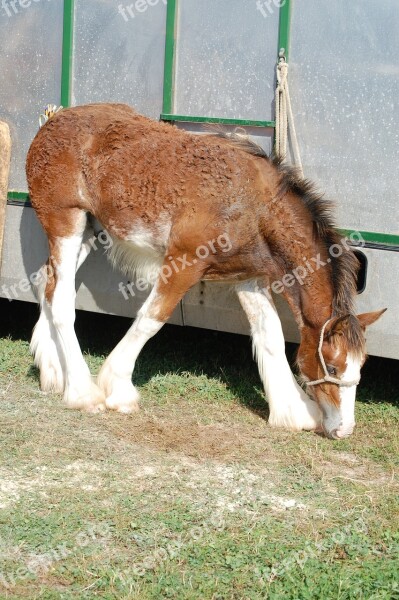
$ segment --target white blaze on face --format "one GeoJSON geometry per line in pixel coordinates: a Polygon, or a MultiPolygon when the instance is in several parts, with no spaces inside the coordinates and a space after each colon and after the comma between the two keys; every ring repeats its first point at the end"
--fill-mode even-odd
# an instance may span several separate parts
{"type": "MultiPolygon", "coordinates": [[[[357,384],[349,387],[342,386],[339,390],[340,396],[340,410],[342,421],[341,427],[337,430],[336,435],[341,438],[349,435],[352,433],[355,426],[355,404],[357,384]]],[[[353,381],[358,381],[360,377],[360,373],[361,361],[360,357],[355,357],[348,354],[346,364],[346,369],[341,379],[348,382],[353,381]]]]}

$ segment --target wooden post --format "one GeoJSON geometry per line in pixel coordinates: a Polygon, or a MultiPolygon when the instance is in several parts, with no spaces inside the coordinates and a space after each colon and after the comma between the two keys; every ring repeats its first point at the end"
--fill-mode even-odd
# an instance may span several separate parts
{"type": "Polygon", "coordinates": [[[1,258],[3,243],[6,211],[8,188],[9,171],[10,167],[11,151],[11,139],[9,127],[7,123],[0,121],[0,266],[1,264],[1,258]]]}

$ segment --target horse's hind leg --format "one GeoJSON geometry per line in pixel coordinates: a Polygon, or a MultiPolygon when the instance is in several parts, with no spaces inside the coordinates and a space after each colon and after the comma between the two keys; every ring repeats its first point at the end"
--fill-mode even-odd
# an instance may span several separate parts
{"type": "Polygon", "coordinates": [[[171,315],[175,307],[184,295],[193,285],[199,281],[202,275],[202,267],[198,264],[174,275],[166,281],[159,278],[149,296],[141,308],[132,326],[124,337],[111,353],[105,362],[98,377],[98,384],[106,396],[106,407],[124,413],[130,413],[138,410],[139,393],[132,383],[132,375],[137,357],[147,341],[158,332],[171,315]]]}
{"type": "MultiPolygon", "coordinates": [[[[53,268],[50,259],[40,270],[37,274],[34,284],[34,290],[40,306],[40,317],[33,331],[30,347],[31,352],[34,357],[34,362],[40,372],[40,386],[42,391],[47,392],[63,393],[65,386],[64,375],[65,365],[60,364],[63,359],[63,354],[61,349],[59,337],[55,328],[52,317],[51,308],[45,297],[46,287],[48,279],[52,277],[52,272],[53,268]]],[[[89,239],[93,232],[92,226],[87,226],[84,233],[86,241],[81,247],[77,265],[77,270],[87,257],[90,252],[91,247],[89,243],[89,239]]]]}
{"type": "Polygon", "coordinates": [[[30,347],[31,352],[34,357],[34,363],[40,372],[40,386],[42,391],[49,392],[63,393],[65,386],[63,368],[61,364],[62,356],[60,344],[56,330],[53,323],[51,309],[45,297],[45,291],[51,267],[49,262],[42,267],[38,273],[36,285],[36,293],[40,308],[40,317],[33,331],[30,347]]]}
{"type": "Polygon", "coordinates": [[[237,286],[237,291],[240,302],[248,317],[250,323],[254,349],[258,363],[260,375],[264,386],[270,409],[269,422],[271,426],[288,428],[294,430],[315,430],[320,426],[321,416],[318,405],[309,398],[297,383],[292,373],[285,354],[285,343],[280,320],[273,302],[261,289],[260,282],[250,281],[237,286]]]}
{"type": "MultiPolygon", "coordinates": [[[[40,329],[44,330],[44,320],[47,320],[51,331],[56,332],[56,347],[61,350],[60,364],[62,364],[64,384],[64,399],[68,407],[96,411],[104,408],[104,397],[102,393],[93,382],[88,367],[84,361],[74,329],[75,311],[75,273],[78,265],[82,242],[86,226],[86,216],[84,212],[77,209],[69,209],[63,211],[59,218],[52,221],[51,231],[48,231],[50,254],[48,274],[42,303],[45,307],[44,317],[38,333],[34,338],[38,338],[40,329]]],[[[36,346],[36,356],[40,355],[40,339],[36,346]]],[[[43,362],[40,368],[47,366],[43,362]]],[[[45,374],[40,378],[46,380],[45,374]]],[[[48,329],[46,333],[48,342],[48,329]]]]}

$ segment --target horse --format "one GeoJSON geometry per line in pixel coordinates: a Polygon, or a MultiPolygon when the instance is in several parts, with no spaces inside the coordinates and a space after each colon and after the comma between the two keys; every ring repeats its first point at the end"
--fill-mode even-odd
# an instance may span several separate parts
{"type": "Polygon", "coordinates": [[[131,381],[135,363],[145,343],[161,329],[187,291],[199,281],[222,281],[234,286],[249,321],[254,350],[270,411],[269,425],[294,430],[318,431],[335,440],[353,433],[356,389],[365,357],[365,329],[380,317],[385,310],[356,315],[354,309],[358,261],[347,240],[340,237],[335,228],[332,204],[316,191],[315,187],[276,157],[269,157],[256,143],[238,133],[208,132],[200,136],[145,117],[123,104],[93,104],[65,109],[55,115],[37,133],[27,154],[26,171],[31,203],[48,239],[49,257],[37,288],[40,316],[32,334],[31,351],[40,373],[41,390],[62,393],[67,407],[95,412],[109,409],[128,414],[138,410],[139,393],[131,381]],[[74,330],[75,308],[75,273],[88,254],[84,236],[90,235],[93,219],[97,220],[112,239],[109,259],[131,277],[141,275],[152,283],[152,289],[125,336],[106,358],[95,383],[84,359],[74,330]],[[302,381],[299,386],[286,359],[282,328],[270,290],[282,292],[298,324],[301,339],[296,361],[302,381]]]}

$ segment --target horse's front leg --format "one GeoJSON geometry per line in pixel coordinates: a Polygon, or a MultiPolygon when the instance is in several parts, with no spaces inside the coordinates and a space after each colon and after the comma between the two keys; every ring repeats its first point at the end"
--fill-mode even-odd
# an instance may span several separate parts
{"type": "Polygon", "coordinates": [[[141,308],[131,328],[107,358],[98,376],[97,383],[106,396],[106,408],[128,414],[138,410],[139,393],[132,383],[132,374],[139,354],[147,341],[157,333],[172,314],[176,306],[188,289],[200,280],[203,268],[198,264],[182,272],[174,273],[167,281],[159,278],[149,296],[141,308]]]}
{"type": "Polygon", "coordinates": [[[102,367],[97,379],[97,384],[103,391],[106,397],[106,408],[127,414],[139,411],[139,402],[140,396],[138,391],[132,383],[132,375],[137,358],[146,342],[158,332],[165,322],[152,317],[149,312],[156,296],[156,288],[154,288],[146,301],[141,308],[132,326],[107,358],[102,367]]]}
{"type": "Polygon", "coordinates": [[[254,353],[257,359],[260,374],[270,409],[269,424],[274,427],[280,427],[292,430],[315,430],[321,427],[321,413],[317,404],[308,397],[296,381],[292,373],[285,354],[285,343],[280,319],[272,299],[261,289],[260,282],[254,281],[241,283],[237,288],[238,298],[250,322],[254,353]]]}

